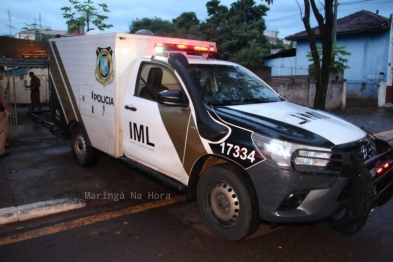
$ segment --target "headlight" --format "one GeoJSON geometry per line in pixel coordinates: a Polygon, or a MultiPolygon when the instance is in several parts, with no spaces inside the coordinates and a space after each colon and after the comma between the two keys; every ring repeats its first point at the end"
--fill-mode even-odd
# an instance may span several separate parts
{"type": "Polygon", "coordinates": [[[329,162],[331,155],[331,151],[325,148],[312,147],[304,145],[268,138],[255,133],[251,136],[254,142],[260,151],[263,156],[268,160],[282,167],[291,167],[291,159],[296,166],[301,166],[326,167],[329,162]]]}
{"type": "Polygon", "coordinates": [[[308,151],[302,150],[298,150],[298,155],[294,157],[295,164],[300,165],[307,165],[324,167],[325,166],[329,163],[329,159],[332,155],[329,153],[317,151],[312,151],[315,149],[308,149],[308,151]]]}

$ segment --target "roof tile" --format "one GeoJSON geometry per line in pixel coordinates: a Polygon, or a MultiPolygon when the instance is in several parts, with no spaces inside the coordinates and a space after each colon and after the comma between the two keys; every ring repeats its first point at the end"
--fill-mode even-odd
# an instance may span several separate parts
{"type": "MultiPolygon", "coordinates": [[[[387,30],[389,27],[389,19],[366,10],[362,10],[360,11],[344,17],[337,20],[337,34],[341,35],[358,32],[362,32],[383,30],[387,30]]],[[[285,37],[285,39],[292,40],[296,40],[308,38],[308,35],[306,31],[301,31],[301,32],[285,37]]],[[[316,35],[319,36],[319,27],[314,27],[313,29],[316,35]]]]}

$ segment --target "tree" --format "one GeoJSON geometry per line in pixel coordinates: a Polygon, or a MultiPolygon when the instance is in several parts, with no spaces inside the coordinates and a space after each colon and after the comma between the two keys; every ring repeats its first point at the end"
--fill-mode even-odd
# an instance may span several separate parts
{"type": "Polygon", "coordinates": [[[183,12],[178,18],[172,19],[173,24],[177,27],[179,28],[183,28],[187,30],[188,30],[193,27],[198,26],[199,26],[200,21],[199,20],[194,12],[183,12]]]}
{"type": "Polygon", "coordinates": [[[142,29],[150,30],[154,35],[159,36],[163,36],[174,37],[175,35],[175,29],[173,23],[168,20],[164,20],[161,18],[155,17],[153,18],[145,18],[133,20],[130,26],[129,27],[129,33],[134,33],[142,29]]]}
{"type": "Polygon", "coordinates": [[[133,20],[129,28],[129,33],[134,33],[141,29],[145,29],[149,30],[156,36],[164,36],[182,38],[198,39],[203,40],[204,38],[201,31],[200,26],[200,22],[195,13],[193,12],[184,12],[178,17],[172,20],[172,22],[168,20],[164,20],[160,18],[145,18],[133,20]]]}
{"type": "Polygon", "coordinates": [[[204,23],[201,23],[201,29],[205,36],[206,36],[206,40],[215,41],[215,42],[222,41],[223,37],[224,37],[222,33],[226,23],[226,19],[228,11],[228,9],[226,6],[220,5],[220,1],[216,0],[212,0],[206,3],[207,12],[209,17],[204,23]]]}
{"type": "Polygon", "coordinates": [[[200,39],[200,40],[204,39],[200,27],[200,22],[195,13],[193,12],[183,12],[178,18],[172,19],[173,24],[176,32],[175,34],[177,37],[195,39],[200,39]]]}
{"type": "Polygon", "coordinates": [[[275,43],[273,44],[271,44],[271,48],[274,49],[288,49],[293,48],[293,43],[291,42],[290,44],[286,43],[281,39],[279,39],[277,38],[275,43]]]}
{"type": "Polygon", "coordinates": [[[264,58],[269,52],[270,51],[268,47],[262,47],[259,42],[256,41],[258,40],[252,40],[247,44],[249,44],[247,47],[240,50],[232,55],[232,60],[239,64],[247,66],[261,66],[264,58]]]}
{"type": "MultiPolygon", "coordinates": [[[[347,65],[348,61],[349,60],[344,57],[351,55],[351,53],[345,50],[345,46],[337,46],[334,42],[333,46],[332,51],[333,60],[331,65],[331,69],[333,69],[338,70],[343,72],[345,69],[349,69],[349,66],[347,65]]],[[[310,51],[307,55],[307,57],[311,63],[308,68],[314,68],[314,60],[310,51]]],[[[322,53],[322,48],[321,46],[317,46],[318,56],[321,57],[322,53]]]]}
{"type": "Polygon", "coordinates": [[[257,66],[263,64],[263,58],[268,52],[269,48],[269,44],[263,32],[266,28],[263,17],[269,9],[264,5],[255,5],[254,0],[239,0],[231,4],[230,10],[220,5],[220,1],[216,0],[211,0],[206,5],[209,17],[206,21],[206,23],[201,26],[205,32],[204,34],[210,38],[206,39],[217,43],[219,53],[222,59],[226,59],[247,66],[257,66]],[[244,59],[244,55],[253,59],[244,59]]]}
{"type": "Polygon", "coordinates": [[[151,19],[147,18],[139,19],[132,21],[129,32],[134,33],[140,29],[146,29],[152,31],[154,35],[205,40],[212,41],[217,43],[218,51],[221,58],[235,62],[247,66],[260,66],[263,62],[263,57],[269,53],[269,44],[263,32],[266,28],[263,17],[269,9],[264,5],[255,5],[254,0],[238,0],[231,4],[230,10],[226,6],[220,5],[220,0],[212,0],[206,3],[208,15],[208,19],[201,23],[194,12],[184,12],[178,18],[172,19],[172,23],[158,18],[151,19]]]}
{"type": "MultiPolygon", "coordinates": [[[[314,108],[325,110],[326,97],[328,85],[330,70],[331,69],[333,60],[332,55],[333,43],[332,36],[334,21],[333,0],[321,0],[324,4],[324,17],[319,11],[315,0],[304,0],[304,13],[301,11],[302,20],[309,38],[311,54],[314,63],[316,82],[316,90],[314,102],[314,108]],[[319,36],[322,47],[322,57],[320,58],[316,42],[316,35],[310,24],[310,17],[311,9],[317,21],[319,30],[319,36]]],[[[265,0],[268,4],[272,4],[274,0],[265,0]]]]}
{"type": "Polygon", "coordinates": [[[73,33],[77,31],[79,26],[83,25],[87,27],[85,31],[90,31],[96,29],[92,27],[92,25],[96,26],[100,31],[113,27],[113,25],[104,23],[105,20],[108,19],[108,16],[98,13],[100,8],[102,12],[106,12],[104,13],[110,12],[106,4],[98,4],[98,7],[95,7],[93,2],[91,0],[87,0],[82,2],[75,0],[68,0],[74,7],[63,7],[60,9],[64,11],[63,17],[67,19],[67,23],[70,27],[69,28],[69,33],[73,33]]]}

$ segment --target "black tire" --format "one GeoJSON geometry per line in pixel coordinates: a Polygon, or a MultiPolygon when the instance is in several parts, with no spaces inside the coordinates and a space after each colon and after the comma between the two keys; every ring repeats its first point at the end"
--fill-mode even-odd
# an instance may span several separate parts
{"type": "Polygon", "coordinates": [[[86,144],[85,135],[81,127],[77,126],[73,129],[71,141],[71,146],[74,157],[76,161],[80,166],[85,167],[89,167],[93,166],[98,162],[100,154],[98,150],[86,144]]]}
{"type": "Polygon", "coordinates": [[[260,224],[257,196],[253,185],[249,177],[244,173],[225,165],[217,165],[209,168],[203,173],[199,180],[197,190],[197,203],[200,215],[208,228],[211,232],[221,238],[234,241],[243,239],[254,233],[258,228],[260,224]]]}

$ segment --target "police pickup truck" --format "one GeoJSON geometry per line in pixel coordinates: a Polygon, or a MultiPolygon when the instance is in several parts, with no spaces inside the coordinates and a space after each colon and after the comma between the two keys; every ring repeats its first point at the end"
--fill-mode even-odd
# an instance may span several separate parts
{"type": "Polygon", "coordinates": [[[50,39],[50,74],[52,90],[52,114],[55,125],[71,136],[72,150],[78,165],[89,166],[97,163],[100,151],[137,167],[187,195],[189,199],[196,199],[200,214],[207,227],[219,237],[230,240],[240,240],[254,233],[262,220],[273,223],[293,223],[319,221],[330,217],[334,227],[349,234],[355,232],[363,226],[371,210],[389,200],[393,194],[392,149],[386,142],[331,114],[292,103],[281,97],[261,79],[245,68],[235,63],[214,59],[212,55],[217,51],[215,43],[211,42],[144,35],[112,33],[63,38],[50,39]]]}

